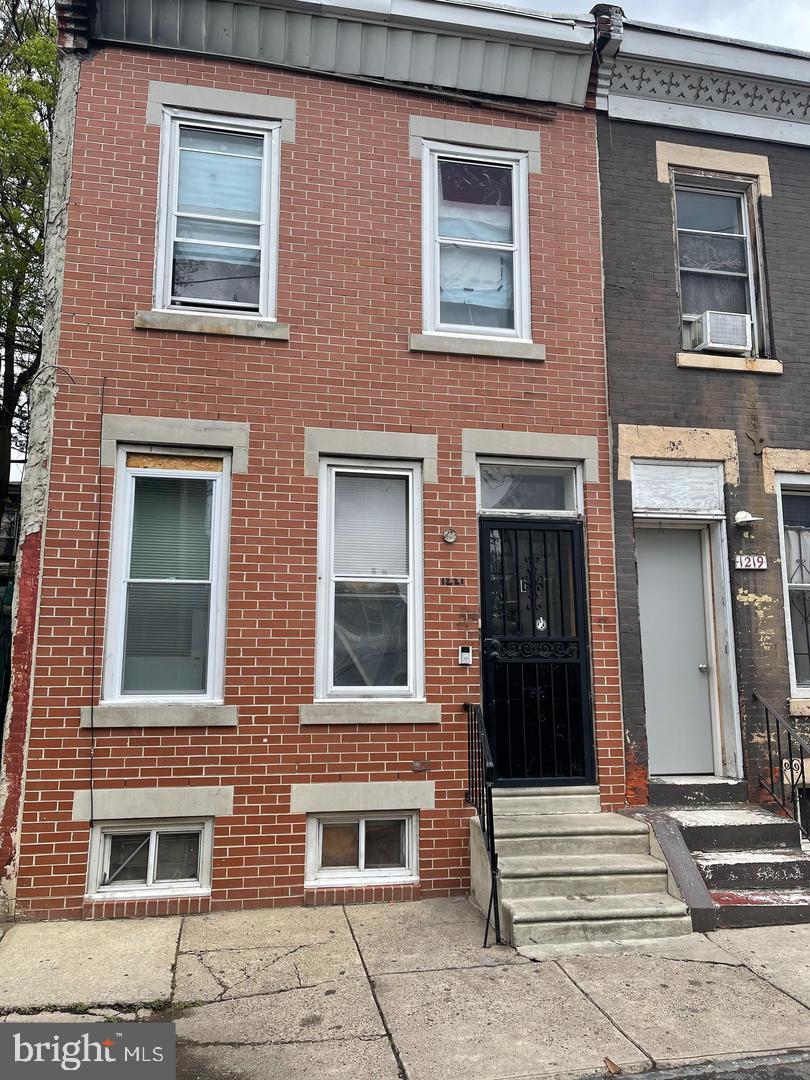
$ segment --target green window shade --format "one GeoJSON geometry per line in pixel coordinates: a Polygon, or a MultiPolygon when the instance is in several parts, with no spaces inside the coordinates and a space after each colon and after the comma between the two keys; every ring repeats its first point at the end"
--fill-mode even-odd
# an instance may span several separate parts
{"type": "Polygon", "coordinates": [[[214,480],[199,478],[183,479],[174,477],[136,476],[129,578],[140,579],[160,578],[187,580],[207,580],[210,575],[211,529],[214,480]]]}

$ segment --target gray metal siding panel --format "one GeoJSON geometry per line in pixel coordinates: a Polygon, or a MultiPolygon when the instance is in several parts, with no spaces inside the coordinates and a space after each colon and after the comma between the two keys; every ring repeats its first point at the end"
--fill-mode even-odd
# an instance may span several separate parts
{"type": "Polygon", "coordinates": [[[205,45],[205,12],[206,0],[181,0],[179,20],[179,40],[183,48],[198,52],[203,52],[205,45]]]}
{"type": "Polygon", "coordinates": [[[179,42],[179,0],[163,0],[163,3],[156,5],[153,14],[153,40],[162,47],[176,48],[179,42]]]}

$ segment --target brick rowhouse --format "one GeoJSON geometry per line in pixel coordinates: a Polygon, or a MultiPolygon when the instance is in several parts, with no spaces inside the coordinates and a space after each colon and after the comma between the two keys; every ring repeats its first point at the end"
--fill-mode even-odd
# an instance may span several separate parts
{"type": "Polygon", "coordinates": [[[598,479],[586,477],[584,496],[593,717],[602,805],[614,809],[626,802],[619,690],[602,302],[595,113],[588,107],[539,108],[535,101],[464,103],[445,95],[173,51],[103,45],[81,54],[73,143],[49,485],[40,588],[36,597],[36,557],[24,554],[16,642],[21,655],[36,617],[30,711],[19,686],[5,748],[6,769],[17,770],[27,747],[19,830],[14,788],[7,792],[3,851],[19,917],[43,918],[154,914],[289,904],[456,895],[469,890],[466,703],[480,701],[479,560],[475,478],[461,473],[462,428],[594,437],[598,445],[598,479]],[[102,415],[249,423],[248,470],[233,474],[223,701],[239,710],[237,726],[110,728],[96,707],[93,732],[80,725],[81,709],[100,703],[115,473],[101,454],[102,415]],[[305,428],[432,435],[438,438],[437,482],[424,483],[424,640],[426,701],[441,704],[441,723],[299,724],[299,707],[313,702],[316,630],[318,482],[305,465],[305,428]],[[133,327],[136,313],[152,310],[161,127],[147,121],[150,82],[295,99],[295,140],[281,145],[277,319],[290,326],[289,341],[133,327]],[[408,152],[410,116],[538,132],[542,167],[528,174],[532,340],[545,344],[545,361],[410,350],[409,335],[421,332],[421,160],[408,152]],[[232,787],[232,814],[215,817],[210,896],[87,901],[89,822],[74,819],[74,793],[101,789],[232,787]],[[304,889],[305,814],[290,812],[291,784],[426,780],[435,782],[435,806],[420,813],[418,885],[304,889]],[[473,666],[458,666],[458,646],[474,646],[473,666]],[[442,539],[449,527],[458,534],[452,546],[442,539]]]}

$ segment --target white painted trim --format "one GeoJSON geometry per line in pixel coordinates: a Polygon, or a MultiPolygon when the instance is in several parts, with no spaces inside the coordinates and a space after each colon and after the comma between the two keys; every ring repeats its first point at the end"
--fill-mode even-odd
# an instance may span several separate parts
{"type": "Polygon", "coordinates": [[[226,117],[239,117],[281,121],[281,141],[295,142],[296,100],[292,98],[222,89],[204,85],[193,85],[185,83],[150,81],[148,89],[146,125],[157,126],[161,124],[165,106],[221,114],[226,117]]]}
{"type": "Polygon", "coordinates": [[[528,130],[411,114],[409,118],[409,154],[411,158],[422,158],[424,139],[448,143],[457,143],[467,147],[471,146],[527,153],[529,173],[541,172],[541,141],[539,130],[528,130]]]}
{"type": "Polygon", "coordinates": [[[164,694],[125,694],[122,689],[126,610],[126,598],[136,476],[156,476],[154,470],[128,467],[126,461],[127,452],[143,452],[143,447],[119,444],[116,470],[104,654],[103,699],[105,704],[135,705],[153,703],[223,704],[228,561],[230,526],[230,455],[221,452],[222,471],[207,471],[160,470],[160,478],[206,479],[213,483],[211,551],[210,556],[210,598],[206,690],[203,694],[168,695],[164,694]]]}
{"type": "Polygon", "coordinates": [[[423,335],[429,335],[436,332],[473,338],[510,340],[531,344],[530,265],[529,240],[528,154],[484,147],[466,146],[424,140],[422,156],[422,237],[423,335]],[[499,250],[514,250],[513,271],[514,329],[478,327],[473,328],[440,322],[438,211],[438,162],[439,158],[472,161],[486,161],[510,167],[513,173],[513,243],[509,245],[491,245],[499,250]]]}
{"type": "Polygon", "coordinates": [[[361,886],[413,884],[419,881],[419,816],[417,812],[405,813],[399,811],[393,812],[327,814],[322,816],[310,815],[307,820],[305,867],[305,888],[354,887],[361,886]],[[352,869],[347,867],[321,868],[322,828],[324,824],[340,824],[357,822],[359,826],[359,863],[363,863],[365,824],[367,820],[397,820],[405,822],[405,866],[396,868],[352,869]]]}
{"type": "Polygon", "coordinates": [[[656,100],[633,97],[612,92],[609,96],[608,112],[612,118],[712,133],[731,135],[753,140],[810,146],[810,124],[793,122],[722,110],[714,110],[691,105],[683,105],[656,100]]]}
{"type": "Polygon", "coordinates": [[[210,819],[166,821],[152,819],[122,824],[115,822],[96,822],[91,833],[86,891],[86,899],[100,902],[209,895],[211,888],[213,835],[213,823],[210,819]],[[150,832],[150,839],[147,878],[154,875],[157,851],[156,836],[179,832],[199,832],[198,879],[141,885],[126,883],[119,886],[102,886],[101,881],[109,863],[111,836],[131,832],[150,832]]]}
{"type": "Polygon", "coordinates": [[[275,320],[278,247],[280,173],[280,122],[251,119],[233,116],[225,117],[207,113],[165,108],[161,133],[154,295],[154,310],[162,311],[200,312],[211,315],[219,309],[213,304],[172,305],[170,301],[172,257],[176,221],[175,216],[179,162],[179,127],[193,125],[204,129],[254,134],[263,138],[263,154],[260,235],[261,258],[258,311],[231,309],[226,305],[218,310],[230,317],[240,313],[254,319],[275,320]]]}
{"type": "Polygon", "coordinates": [[[168,447],[198,450],[227,450],[231,452],[233,474],[247,473],[250,425],[246,422],[205,420],[176,417],[159,417],[106,413],[102,415],[101,467],[115,467],[117,462],[118,444],[124,442],[135,444],[140,452],[168,452],[168,447]]]}
{"type": "Polygon", "coordinates": [[[422,461],[423,480],[425,484],[438,482],[438,437],[433,435],[405,432],[336,428],[316,428],[306,427],[304,433],[305,473],[310,477],[318,477],[320,473],[320,461],[322,456],[342,457],[365,459],[392,459],[402,461],[422,461]]]}
{"type": "Polygon", "coordinates": [[[787,562],[784,537],[784,518],[782,504],[783,489],[798,489],[805,492],[810,492],[810,475],[799,473],[775,473],[773,478],[777,505],[777,517],[783,594],[782,603],[785,627],[790,686],[790,701],[810,700],[810,686],[798,686],[793,649],[793,641],[789,605],[790,597],[787,573],[787,562]]]}
{"type": "Polygon", "coordinates": [[[323,458],[320,464],[318,528],[318,589],[317,593],[315,701],[330,701],[424,700],[424,593],[422,560],[423,526],[421,470],[420,464],[403,462],[345,461],[323,458]],[[333,557],[333,532],[335,505],[334,482],[336,473],[354,473],[404,476],[408,478],[409,504],[408,518],[410,563],[408,575],[394,580],[408,587],[408,681],[405,687],[354,687],[338,688],[333,685],[334,590],[333,557]]]}
{"type": "Polygon", "coordinates": [[[357,813],[392,810],[435,810],[435,781],[396,780],[392,781],[292,784],[290,790],[290,813],[331,813],[349,811],[357,813]]]}
{"type": "MultiPolygon", "coordinates": [[[[158,787],[93,788],[92,807],[95,819],[101,821],[231,816],[233,812],[234,787],[230,786],[212,786],[187,785],[158,787]]],[[[91,793],[89,788],[74,790],[72,816],[72,821],[90,821],[91,793]]]]}
{"type": "Polygon", "coordinates": [[[478,471],[477,457],[524,458],[551,462],[564,461],[582,462],[584,482],[590,483],[599,481],[599,444],[596,436],[580,436],[551,433],[514,431],[500,428],[480,429],[464,428],[462,432],[462,476],[475,477],[478,471]]]}

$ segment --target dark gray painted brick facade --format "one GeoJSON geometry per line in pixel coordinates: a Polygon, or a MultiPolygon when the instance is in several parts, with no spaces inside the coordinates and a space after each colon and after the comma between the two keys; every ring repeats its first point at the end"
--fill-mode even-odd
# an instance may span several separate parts
{"type": "MultiPolygon", "coordinates": [[[[602,114],[599,121],[610,405],[615,447],[619,423],[735,429],[740,453],[740,485],[725,488],[731,562],[735,551],[763,551],[769,558],[769,570],[750,574],[730,569],[746,773],[753,793],[757,789],[762,758],[762,717],[750,698],[755,688],[782,710],[790,691],[775,496],[764,491],[761,447],[810,448],[810,149],[610,120],[602,114]],[[656,178],[655,145],[658,140],[768,156],[774,195],[761,201],[761,224],[765,253],[772,354],[785,364],[782,376],[681,369],[674,363],[680,340],[671,189],[656,178]],[[755,526],[755,540],[745,540],[732,520],[739,509],[766,519],[755,526]],[[736,600],[740,588],[774,598],[756,605],[736,600]]],[[[634,539],[629,481],[615,481],[615,510],[623,691],[630,786],[643,799],[646,745],[634,539]]]]}

